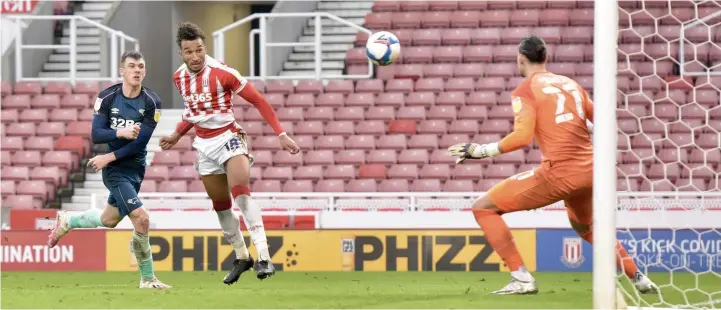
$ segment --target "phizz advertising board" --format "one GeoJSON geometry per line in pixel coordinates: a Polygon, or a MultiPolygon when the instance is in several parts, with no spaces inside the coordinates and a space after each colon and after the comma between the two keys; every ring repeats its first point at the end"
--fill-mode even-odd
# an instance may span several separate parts
{"type": "MultiPolygon", "coordinates": [[[[715,229],[683,229],[677,230],[663,229],[618,231],[617,237],[642,271],[657,272],[665,272],[676,269],[690,270],[695,272],[712,271],[721,271],[721,230],[715,229]]],[[[593,262],[592,246],[577,235],[575,231],[568,229],[542,229],[537,231],[537,267],[539,271],[591,271],[593,262]]]]}

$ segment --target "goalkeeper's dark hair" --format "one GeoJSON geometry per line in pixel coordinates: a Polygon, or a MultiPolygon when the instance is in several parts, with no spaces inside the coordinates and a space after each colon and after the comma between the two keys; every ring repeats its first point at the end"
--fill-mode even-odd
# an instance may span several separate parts
{"type": "Polygon", "coordinates": [[[193,41],[199,39],[205,40],[205,35],[200,27],[190,22],[184,22],[179,25],[177,31],[176,42],[180,48],[182,41],[193,41]]]}
{"type": "Polygon", "coordinates": [[[547,51],[546,44],[544,40],[538,36],[534,35],[530,35],[525,37],[524,37],[519,45],[519,53],[523,55],[532,63],[544,63],[547,58],[547,51]]]}
{"type": "Polygon", "coordinates": [[[127,51],[123,53],[120,59],[120,64],[123,65],[128,58],[135,60],[139,60],[144,59],[143,55],[138,51],[127,51]]]}

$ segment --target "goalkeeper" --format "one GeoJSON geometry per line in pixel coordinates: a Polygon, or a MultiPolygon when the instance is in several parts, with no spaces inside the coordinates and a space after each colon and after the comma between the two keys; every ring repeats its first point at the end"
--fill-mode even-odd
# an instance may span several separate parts
{"type": "MultiPolygon", "coordinates": [[[[500,216],[506,213],[540,208],[564,200],[571,226],[586,241],[593,244],[592,227],[593,150],[590,128],[593,118],[593,104],[587,93],[572,79],[546,71],[546,43],[539,37],[531,35],[520,42],[517,63],[521,75],[526,78],[512,93],[512,108],[515,114],[514,131],[499,142],[482,145],[471,143],[453,145],[448,150],[450,155],[458,157],[457,165],[467,159],[483,159],[518,150],[531,143],[535,137],[543,156],[541,167],[534,170],[520,173],[497,184],[484,196],[476,200],[472,207],[475,219],[484,232],[489,243],[510,268],[512,281],[494,294],[533,294],[539,292],[535,280],[525,267],[508,227],[500,216]]],[[[617,243],[617,264],[632,281],[641,293],[656,293],[659,289],[649,278],[643,275],[621,244],[617,243]]]]}
{"type": "Polygon", "coordinates": [[[109,153],[91,158],[87,165],[98,171],[102,171],[103,182],[110,192],[106,207],[102,214],[99,210],[92,208],[80,214],[69,216],[63,212],[59,213],[54,227],[49,237],[48,246],[52,248],[58,243],[60,239],[72,229],[77,228],[115,227],[125,216],[129,217],[135,228],[131,242],[131,248],[137,259],[141,275],[140,288],[166,289],[171,287],[157,280],[154,274],[152,254],[149,239],[149,217],[137,195],[145,173],[147,145],[159,120],[161,109],[161,101],[158,95],[150,89],[141,85],[146,73],[145,62],[140,52],[125,52],[121,58],[120,73],[124,82],[112,86],[100,92],[94,106],[95,114],[93,119],[91,136],[93,143],[108,143],[109,153]]]}

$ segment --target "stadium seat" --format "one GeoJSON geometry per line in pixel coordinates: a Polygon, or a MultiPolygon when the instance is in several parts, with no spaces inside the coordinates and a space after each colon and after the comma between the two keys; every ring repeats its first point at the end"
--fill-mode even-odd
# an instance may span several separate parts
{"type": "Polygon", "coordinates": [[[30,170],[28,167],[19,166],[15,167],[5,167],[2,169],[1,178],[8,181],[18,181],[29,180],[30,176],[30,170]]]}
{"type": "Polygon", "coordinates": [[[341,180],[319,180],[315,187],[315,191],[318,192],[345,192],[345,183],[341,180]]]}
{"type": "Polygon", "coordinates": [[[323,178],[323,166],[315,165],[310,166],[306,164],[305,166],[301,166],[297,168],[294,172],[294,179],[302,180],[305,179],[317,181],[323,178]]]}
{"type": "Polygon", "coordinates": [[[33,95],[38,95],[42,94],[42,87],[41,83],[37,82],[17,82],[14,86],[13,92],[14,94],[33,95]]]}
{"type": "Polygon", "coordinates": [[[346,192],[377,192],[377,181],[370,179],[356,179],[354,180],[350,180],[345,187],[346,192]]]}
{"type": "Polygon", "coordinates": [[[156,189],[160,192],[188,192],[188,188],[187,183],[186,181],[179,181],[175,180],[173,181],[166,181],[160,182],[158,188],[156,189]]]}
{"type": "MultiPolygon", "coordinates": [[[[35,136],[33,137],[29,137],[25,140],[24,149],[29,151],[33,150],[42,151],[50,151],[54,149],[54,142],[52,137],[43,137],[35,136]]],[[[12,141],[9,145],[4,142],[7,140],[3,140],[3,144],[2,145],[5,150],[12,146],[12,141]]]]}

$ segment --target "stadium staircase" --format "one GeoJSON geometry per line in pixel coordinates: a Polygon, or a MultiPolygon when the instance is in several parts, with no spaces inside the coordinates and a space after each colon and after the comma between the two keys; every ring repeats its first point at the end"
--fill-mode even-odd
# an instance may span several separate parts
{"type": "MultiPolygon", "coordinates": [[[[339,75],[343,73],[345,67],[344,63],[347,51],[352,47],[357,33],[356,29],[323,17],[322,22],[322,69],[326,74],[339,75]]],[[[364,24],[364,17],[370,12],[374,1],[318,1],[316,12],[326,12],[337,16],[350,22],[360,25],[364,24]]],[[[310,46],[295,47],[284,65],[280,75],[286,76],[299,75],[313,75],[315,66],[314,59],[314,47],[310,46]]],[[[314,19],[310,17],[298,42],[313,42],[315,33],[314,19]]]]}
{"type": "MultiPolygon", "coordinates": [[[[90,77],[101,76],[101,45],[97,43],[103,39],[101,29],[87,23],[78,22],[77,41],[77,77],[90,77]]],[[[70,73],[70,51],[67,49],[56,49],[50,56],[39,75],[41,77],[67,77],[70,73]]],[[[102,24],[106,22],[108,11],[112,8],[114,1],[89,1],[75,6],[75,11],[69,13],[81,16],[102,24]]],[[[61,25],[56,37],[57,42],[54,44],[69,44],[70,40],[70,25],[68,21],[64,21],[61,25]]]]}

